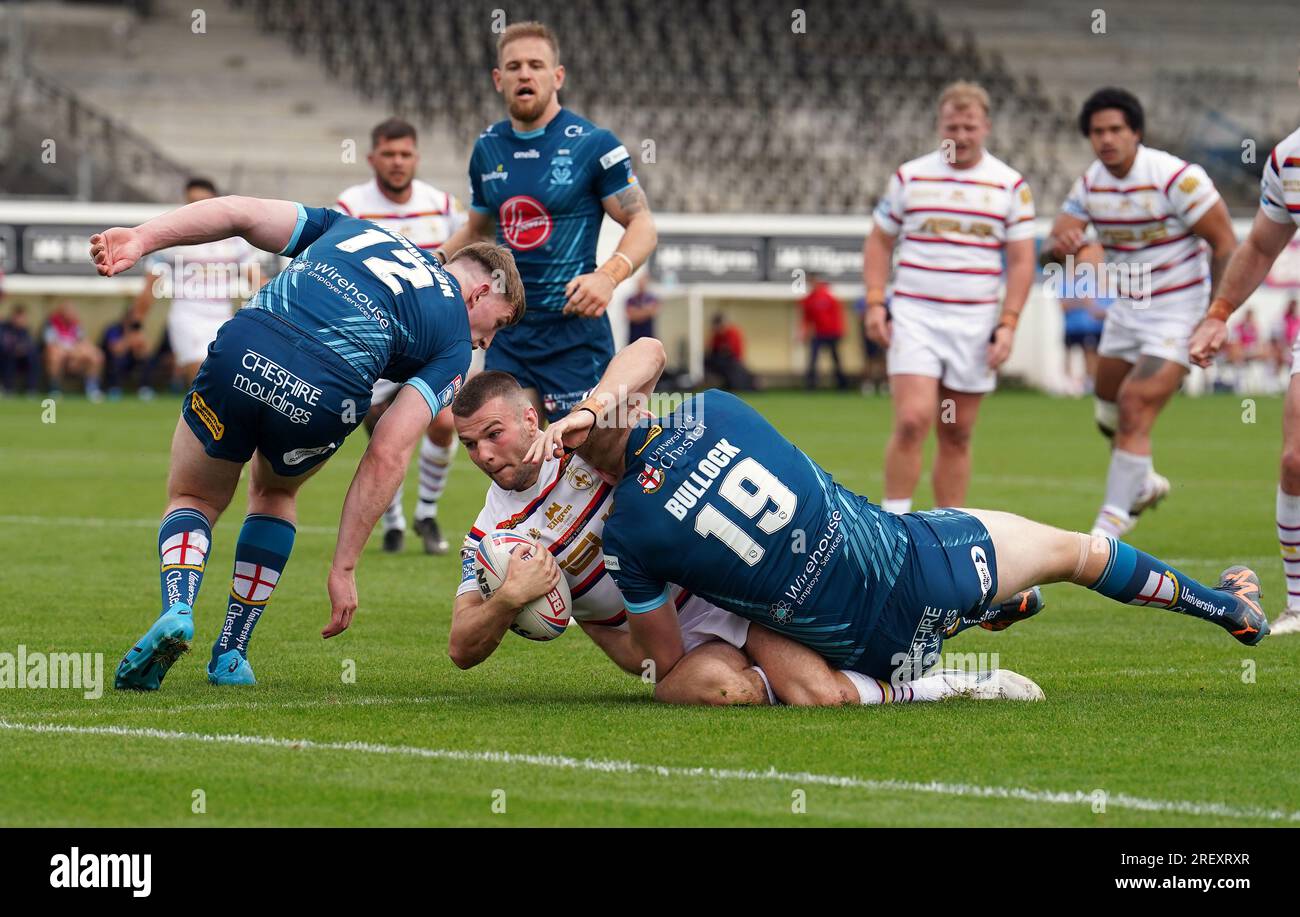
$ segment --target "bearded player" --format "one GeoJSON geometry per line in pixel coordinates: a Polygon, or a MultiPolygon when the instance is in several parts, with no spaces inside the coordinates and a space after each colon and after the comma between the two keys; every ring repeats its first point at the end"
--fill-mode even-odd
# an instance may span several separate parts
{"type": "MultiPolygon", "coordinates": [[[[492,479],[483,508],[462,549],[463,577],[456,594],[448,653],[459,668],[469,668],[486,660],[496,649],[522,605],[551,591],[560,576],[565,576],[573,599],[572,618],[618,667],[642,676],[645,656],[630,638],[620,591],[605,569],[602,542],[605,523],[613,509],[613,487],[578,449],[557,462],[538,463],[524,460],[538,434],[538,417],[516,380],[504,373],[490,371],[471,378],[452,403],[458,431],[472,461],[492,479]],[[481,538],[495,529],[511,529],[546,548],[509,565],[503,585],[488,599],[480,594],[474,571],[474,555],[481,538]]],[[[981,699],[1038,699],[1043,693],[1030,681],[1010,671],[950,671],[899,683],[864,679],[850,683],[811,650],[675,586],[669,586],[687,655],[655,692],[658,700],[676,703],[728,704],[781,702],[794,705],[883,704],[966,696],[981,699]]],[[[612,360],[600,383],[601,390],[631,392],[644,400],[664,367],[663,347],[656,339],[644,338],[627,347],[612,360]]]]}
{"type": "Polygon", "coordinates": [[[1084,233],[1090,225],[1096,231],[1106,262],[1124,286],[1108,292],[1117,297],[1108,312],[1099,344],[1095,385],[1097,426],[1113,443],[1104,498],[1092,529],[1095,534],[1119,538],[1132,530],[1140,513],[1158,504],[1171,490],[1168,480],[1154,471],[1152,433],[1159,414],[1181,385],[1189,367],[1188,342],[1237,244],[1227,208],[1203,168],[1142,144],[1145,114],[1138,99],[1123,89],[1099,89],[1084,103],[1078,129],[1090,141],[1097,158],[1073,186],[1044,245],[1044,257],[1060,260],[1073,256],[1086,261],[1084,233]]]}
{"type": "Polygon", "coordinates": [[[471,198],[468,224],[442,246],[449,256],[470,240],[494,238],[513,249],[526,290],[529,311],[524,321],[499,337],[485,361],[486,368],[511,373],[524,387],[539,413],[552,420],[561,417],[594,386],[614,352],[613,341],[606,309],[617,286],[647,260],[658,241],[653,219],[633,169],[629,150],[612,134],[560,106],[558,94],[566,81],[557,39],[548,27],[534,21],[510,24],[497,42],[498,62],[492,77],[506,104],[509,117],[481,133],[469,162],[471,198]],[[598,267],[595,262],[597,241],[605,214],[625,228],[613,255],[598,267]]]}
{"type": "Polygon", "coordinates": [[[1211,588],[1157,559],[1115,539],[1059,530],[1004,512],[948,509],[897,515],[842,487],[739,398],[714,389],[691,397],[656,419],[627,411],[627,397],[602,387],[568,417],[546,429],[528,458],[562,455],[561,445],[582,444],[594,466],[614,479],[614,510],[604,528],[605,566],[622,592],[632,637],[663,679],[684,658],[684,645],[670,583],[818,652],[848,687],[870,680],[897,682],[913,678],[934,666],[945,638],[973,625],[1009,625],[1037,610],[1006,603],[1038,583],[1074,582],[1124,604],[1154,607],[1215,623],[1245,645],[1256,645],[1270,630],[1259,605],[1259,578],[1246,567],[1230,566],[1211,588]]]}
{"type": "MultiPolygon", "coordinates": [[[[1275,146],[1262,172],[1260,205],[1248,236],[1233,255],[1225,271],[1216,298],[1191,337],[1189,358],[1199,366],[1208,366],[1227,339],[1226,320],[1258,287],[1293,237],[1300,222],[1300,129],[1275,146]]],[[[1293,349],[1290,383],[1285,400],[1280,480],[1276,495],[1276,526],[1287,587],[1287,609],[1273,624],[1273,633],[1300,633],[1300,340],[1293,349]]]]}
{"type": "MultiPolygon", "coordinates": [[[[335,205],[340,211],[402,234],[424,251],[435,252],[467,219],[463,206],[451,195],[415,178],[419,163],[418,138],[415,127],[400,118],[388,118],[371,130],[371,149],[366,159],[374,173],[371,180],[342,190],[335,205]]],[[[449,548],[437,522],[437,512],[456,447],[449,409],[444,408],[435,418],[419,450],[419,486],[414,527],[427,554],[445,554],[449,548]]],[[[400,486],[383,518],[383,550],[398,554],[403,548],[406,521],[403,506],[403,490],[400,486]]],[[[401,387],[396,383],[380,378],[372,391],[371,408],[364,421],[367,433],[372,433],[376,424],[401,387]]]]}
{"type": "Polygon", "coordinates": [[[213,647],[207,678],[214,684],[255,684],[247,653],[252,633],[282,577],[295,541],[296,500],[299,488],[336,451],[367,411],[372,383],[381,376],[406,383],[373,435],[344,501],[328,586],[332,609],[324,638],[346,630],[357,607],[355,567],[367,538],[405,473],[412,450],[437,411],[449,404],[468,371],[472,347],[487,348],[497,331],[523,314],[523,290],[509,252],[490,245],[469,246],[443,267],[400,235],[334,211],[283,201],[228,197],[197,202],[132,228],[113,228],[91,238],[91,255],[101,276],[119,274],[155,250],[240,236],[255,247],[293,258],[288,267],[222,326],[188,393],[173,437],[166,511],[158,531],[162,611],[151,627],[128,651],[117,669],[115,687],[154,691],[194,635],[193,611],[206,567],[214,524],[228,505],[246,465],[251,464],[247,514],[237,542],[225,621],[213,647]]]}

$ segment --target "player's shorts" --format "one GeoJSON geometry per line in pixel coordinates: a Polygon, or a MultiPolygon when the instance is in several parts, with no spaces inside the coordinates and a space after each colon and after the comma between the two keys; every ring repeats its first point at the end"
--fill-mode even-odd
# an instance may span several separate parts
{"type": "Polygon", "coordinates": [[[548,421],[558,420],[576,406],[598,382],[615,350],[608,316],[595,319],[565,315],[558,312],[526,312],[522,322],[497,333],[485,356],[485,369],[511,373],[523,387],[536,389],[540,395],[548,421]]]}
{"type": "Polygon", "coordinates": [[[245,463],[259,450],[279,476],[299,476],[326,460],[360,424],[370,406],[370,385],[344,360],[327,347],[272,314],[259,309],[244,308],[222,326],[185,399],[182,415],[210,457],[245,463]]]}
{"type": "Polygon", "coordinates": [[[908,555],[865,648],[851,668],[872,677],[886,680],[898,673],[897,681],[909,681],[921,676],[938,662],[944,637],[956,630],[961,622],[977,622],[983,618],[997,589],[997,564],[993,543],[985,526],[974,515],[947,509],[901,515],[910,539],[908,555]]]}
{"type": "Polygon", "coordinates": [[[955,306],[938,309],[909,303],[892,305],[890,343],[887,354],[888,375],[911,374],[939,379],[944,386],[957,392],[984,393],[993,391],[996,386],[996,372],[988,367],[988,346],[997,321],[998,306],[955,306]]]}
{"type": "Polygon", "coordinates": [[[1098,355],[1136,363],[1140,356],[1151,356],[1190,367],[1189,346],[1191,334],[1203,315],[1205,303],[1198,301],[1182,304],[1164,304],[1140,309],[1124,302],[1116,302],[1108,311],[1098,347],[1098,355]]]}
{"type": "Polygon", "coordinates": [[[174,301],[169,311],[167,321],[167,331],[177,367],[201,363],[206,358],[209,346],[215,341],[218,331],[231,317],[230,305],[174,301]]]}
{"type": "Polygon", "coordinates": [[[1065,347],[1069,349],[1077,347],[1087,350],[1095,350],[1098,346],[1100,341],[1100,337],[1099,333],[1090,331],[1084,332],[1069,332],[1065,334],[1064,339],[1065,347]]]}
{"type": "Polygon", "coordinates": [[[678,616],[684,647],[686,653],[711,640],[720,640],[742,650],[748,638],[749,620],[713,605],[693,595],[679,611],[678,616]]]}

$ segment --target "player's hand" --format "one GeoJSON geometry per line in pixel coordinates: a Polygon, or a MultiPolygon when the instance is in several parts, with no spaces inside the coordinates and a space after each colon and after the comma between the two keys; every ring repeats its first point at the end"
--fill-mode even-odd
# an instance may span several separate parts
{"type": "Polygon", "coordinates": [[[1195,364],[1203,368],[1209,366],[1226,341],[1228,333],[1226,323],[1218,318],[1205,317],[1196,327],[1189,342],[1189,359],[1195,364]]]}
{"type": "Polygon", "coordinates": [[[558,459],[563,457],[566,448],[576,448],[585,442],[595,422],[594,414],[588,410],[581,410],[573,413],[550,425],[544,430],[540,430],[524,457],[524,461],[529,464],[537,464],[553,458],[558,459]]]}
{"type": "Polygon", "coordinates": [[[866,317],[866,331],[869,339],[883,347],[888,347],[890,343],[890,320],[888,311],[884,305],[875,304],[868,307],[866,317]]]}
{"type": "Polygon", "coordinates": [[[561,571],[555,559],[547,549],[538,543],[529,548],[520,545],[513,549],[506,576],[496,594],[509,609],[517,609],[528,603],[549,593],[558,583],[561,571]]]}
{"type": "Polygon", "coordinates": [[[349,627],[358,604],[354,572],[331,568],[328,578],[327,586],[332,608],[330,623],[321,632],[323,638],[327,639],[341,633],[349,627]]]}
{"type": "Polygon", "coordinates": [[[1001,323],[994,331],[992,340],[989,345],[987,358],[989,369],[997,370],[1009,357],[1014,340],[1014,330],[1007,325],[1001,323]]]}
{"type": "Polygon", "coordinates": [[[1058,258],[1063,258],[1069,255],[1077,253],[1084,243],[1085,239],[1084,229],[1076,227],[1065,228],[1058,236],[1053,237],[1052,253],[1058,258]]]}
{"type": "Polygon", "coordinates": [[[603,315],[611,300],[616,284],[614,280],[608,273],[598,270],[573,278],[566,287],[566,303],[562,310],[564,314],[569,314],[592,318],[598,318],[603,315]]]}
{"type": "Polygon", "coordinates": [[[90,239],[90,254],[100,276],[110,277],[129,269],[143,256],[143,248],[136,230],[131,228],[115,227],[93,235],[90,239]]]}

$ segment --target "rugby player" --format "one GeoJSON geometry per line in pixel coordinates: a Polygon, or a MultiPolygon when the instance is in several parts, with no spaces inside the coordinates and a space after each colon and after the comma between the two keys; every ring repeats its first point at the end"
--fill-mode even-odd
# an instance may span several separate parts
{"type": "Polygon", "coordinates": [[[1216,623],[1245,645],[1256,645],[1269,631],[1256,574],[1244,566],[1230,566],[1213,588],[1114,538],[1062,531],[1006,512],[946,509],[895,515],[844,488],[740,399],[715,389],[690,397],[665,416],[633,420],[619,394],[602,388],[540,436],[526,458],[552,457],[581,440],[593,465],[615,478],[614,509],[604,528],[605,565],[622,593],[633,639],[664,678],[682,658],[685,649],[669,582],[818,652],[849,683],[909,681],[934,666],[945,638],[977,623],[999,629],[1037,611],[1007,601],[1038,583],[1075,582],[1121,603],[1156,607],[1216,623]]]}
{"type": "MultiPolygon", "coordinates": [[[[1233,255],[1223,275],[1216,297],[1191,337],[1189,356],[1197,365],[1208,366],[1227,340],[1226,319],[1255,291],[1293,237],[1300,222],[1300,128],[1276,145],[1262,171],[1260,205],[1247,238],[1233,255]]],[[[1276,495],[1276,528],[1287,586],[1287,608],[1273,624],[1273,633],[1300,633],[1300,374],[1300,340],[1293,349],[1290,383],[1285,399],[1280,480],[1276,495]]]]}
{"type": "Polygon", "coordinates": [[[528,313],[524,321],[502,334],[484,362],[487,369],[509,372],[524,386],[539,413],[552,420],[561,417],[595,385],[615,350],[606,310],[616,287],[648,259],[658,241],[653,218],[633,170],[630,152],[614,135],[560,106],[558,95],[566,80],[557,40],[551,29],[535,21],[510,24],[499,38],[493,81],[506,102],[508,118],[487,128],[476,141],[469,165],[471,194],[469,222],[442,246],[449,256],[469,241],[495,239],[513,249],[527,293],[528,313]],[[625,228],[614,253],[598,267],[595,262],[597,242],[605,213],[625,228]]]}
{"type": "MultiPolygon", "coordinates": [[[[491,370],[469,380],[451,405],[460,436],[473,462],[492,479],[483,508],[463,546],[463,578],[456,595],[448,650],[455,664],[464,670],[483,662],[496,649],[521,606],[553,589],[560,575],[566,578],[573,600],[572,617],[615,664],[635,675],[643,675],[645,657],[631,639],[619,590],[603,566],[602,541],[605,522],[613,508],[613,487],[578,450],[545,465],[523,460],[538,433],[538,418],[516,379],[491,370]],[[473,558],[481,538],[495,529],[511,529],[545,547],[526,559],[511,561],[503,585],[487,600],[479,593],[473,558]]],[[[807,648],[676,587],[670,586],[686,655],[655,692],[658,700],[676,703],[724,704],[781,702],[794,705],[875,704],[944,699],[950,697],[1037,699],[1042,692],[1030,681],[1010,671],[951,671],[895,684],[868,679],[857,685],[837,676],[823,659],[807,648]]],[[[611,362],[600,384],[606,390],[631,392],[643,400],[664,368],[664,351],[659,341],[646,337],[626,347],[611,362]]]]}
{"type": "Polygon", "coordinates": [[[1119,539],[1132,530],[1140,513],[1157,505],[1170,491],[1169,481],[1154,471],[1151,434],[1161,410],[1180,386],[1190,365],[1188,342],[1237,244],[1227,208],[1203,168],[1142,144],[1145,116],[1139,100],[1124,89],[1103,88],[1086,100],[1079,116],[1079,130],[1090,141],[1097,158],[1073,186],[1043,247],[1046,259],[1087,258],[1080,250],[1089,244],[1084,232],[1093,226],[1108,264],[1122,266],[1100,340],[1095,386],[1097,426],[1113,445],[1103,500],[1091,532],[1119,539]]]}
{"type": "MultiPolygon", "coordinates": [[[[143,323],[160,290],[169,290],[171,300],[166,323],[167,337],[175,357],[174,377],[186,386],[190,385],[219,329],[233,314],[235,300],[246,296],[263,284],[261,254],[239,236],[203,244],[176,248],[151,254],[144,263],[148,276],[133,305],[132,320],[143,323]],[[246,292],[240,290],[241,281],[246,292]]],[[[208,178],[189,178],[185,188],[185,203],[217,197],[217,188],[208,178]]]]}
{"type": "MultiPolygon", "coordinates": [[[[413,125],[399,118],[388,118],[371,130],[371,148],[366,159],[373,172],[372,180],[344,189],[337,198],[336,209],[402,234],[424,251],[436,251],[466,220],[466,211],[456,198],[415,177],[419,162],[418,135],[413,125]]],[[[449,548],[437,522],[437,510],[455,452],[455,438],[449,410],[445,408],[436,416],[419,448],[419,485],[414,527],[426,554],[444,555],[449,548]]],[[[403,489],[400,485],[383,517],[383,550],[396,554],[403,549],[406,523],[403,507],[403,489]]],[[[376,382],[364,424],[369,435],[377,422],[400,389],[400,385],[382,378],[376,382]]]]}
{"type": "Polygon", "coordinates": [[[282,201],[227,196],[198,202],[131,228],[113,228],[91,237],[91,255],[101,276],[119,274],[154,250],[239,236],[260,249],[292,257],[292,263],[222,327],[185,400],[172,443],[167,508],[158,532],[163,613],[120,662],[115,682],[117,688],[155,689],[193,636],[193,608],[207,563],[212,527],[228,504],[245,465],[251,461],[248,512],[238,539],[226,619],[213,649],[207,675],[214,684],[249,684],[256,681],[246,656],[250,637],[283,572],[294,542],[297,490],[342,443],[366,414],[374,381],[381,377],[406,383],[376,429],[345,498],[328,586],[332,609],[324,638],[346,630],[357,607],[355,568],[366,539],[404,475],[412,450],[434,415],[449,404],[468,371],[472,347],[487,348],[498,331],[523,315],[524,293],[509,251],[487,244],[466,247],[443,267],[401,235],[333,211],[282,201]]]}
{"type": "Polygon", "coordinates": [[[944,89],[937,104],[941,149],[903,164],[894,174],[873,215],[874,226],[864,245],[867,336],[888,349],[887,363],[894,414],[893,429],[886,448],[883,507],[889,512],[908,513],[921,474],[923,445],[937,417],[936,450],[932,475],[935,506],[963,506],[971,474],[971,440],[982,398],[996,387],[996,370],[1008,357],[1034,274],[1033,200],[1023,176],[983,148],[991,128],[989,98],[983,87],[960,81],[944,89]],[[890,307],[886,308],[886,290],[895,248],[898,256],[890,307]]]}

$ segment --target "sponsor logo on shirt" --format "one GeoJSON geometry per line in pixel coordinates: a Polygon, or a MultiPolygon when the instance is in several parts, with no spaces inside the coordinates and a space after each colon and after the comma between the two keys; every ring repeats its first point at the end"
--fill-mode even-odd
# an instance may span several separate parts
{"type": "Polygon", "coordinates": [[[513,155],[515,159],[538,159],[541,155],[539,151],[535,149],[531,149],[523,151],[516,151],[513,155]]]}
{"type": "Polygon", "coordinates": [[[602,156],[599,161],[602,168],[607,169],[616,164],[629,158],[629,153],[626,147],[622,144],[602,156]]]}
{"type": "Polygon", "coordinates": [[[283,415],[293,424],[307,424],[312,416],[310,409],[316,405],[322,393],[321,389],[275,362],[252,350],[247,350],[241,361],[241,365],[249,374],[236,373],[231,386],[238,391],[264,403],[283,415]]]}
{"type": "Polygon", "coordinates": [[[646,463],[643,471],[639,473],[637,479],[642,488],[644,493],[649,494],[658,491],[664,482],[664,472],[650,464],[646,463]]]}
{"type": "Polygon", "coordinates": [[[503,236],[509,245],[516,250],[525,251],[540,247],[548,240],[553,228],[553,220],[546,208],[536,199],[526,195],[517,195],[506,200],[499,209],[499,221],[503,236]]]}

